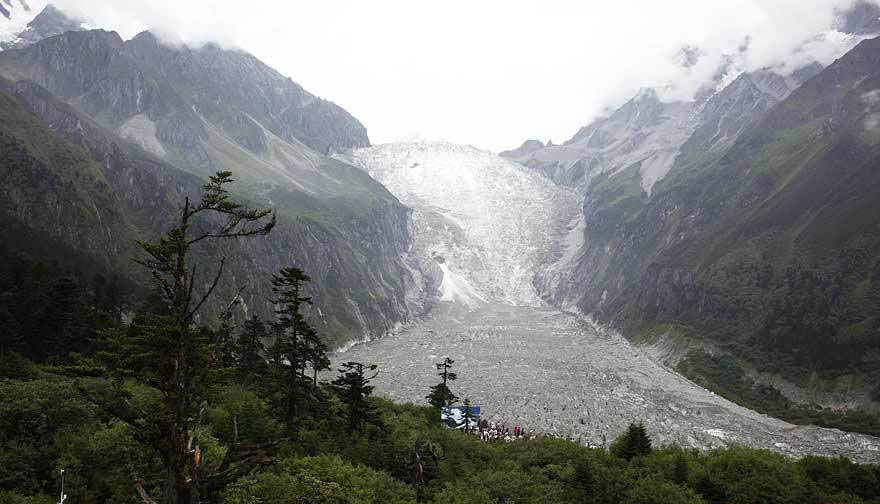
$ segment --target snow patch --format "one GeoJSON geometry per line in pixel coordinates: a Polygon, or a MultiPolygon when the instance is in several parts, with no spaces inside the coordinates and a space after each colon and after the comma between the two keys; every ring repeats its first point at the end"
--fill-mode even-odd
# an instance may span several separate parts
{"type": "Polygon", "coordinates": [[[30,8],[26,9],[22,3],[15,2],[10,5],[5,4],[10,16],[7,20],[6,16],[0,15],[0,42],[14,42],[19,38],[19,34],[28,29],[28,25],[48,4],[49,0],[30,0],[27,4],[30,8]]]}

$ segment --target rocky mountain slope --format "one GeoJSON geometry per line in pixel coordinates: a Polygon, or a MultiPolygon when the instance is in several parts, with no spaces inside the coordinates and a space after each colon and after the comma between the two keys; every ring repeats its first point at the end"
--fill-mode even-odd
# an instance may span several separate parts
{"type": "Polygon", "coordinates": [[[579,130],[571,139],[560,145],[543,145],[539,140],[528,140],[516,149],[499,154],[541,172],[558,183],[588,191],[593,178],[599,176],[612,177],[628,169],[635,169],[638,173],[642,190],[649,194],[655,184],[668,174],[684,145],[693,135],[710,137],[702,140],[707,148],[717,150],[725,146],[747,126],[752,118],[757,117],[784,98],[801,83],[822,68],[814,63],[801,69],[787,77],[768,71],[741,74],[728,86],[718,81],[719,91],[707,87],[692,101],[663,101],[655,89],[644,89],[609,116],[600,118],[579,130]]]}
{"type": "Polygon", "coordinates": [[[484,418],[567,437],[583,444],[604,446],[635,418],[645,421],[655,442],[703,449],[741,444],[775,450],[797,457],[811,454],[844,455],[860,461],[875,461],[880,451],[880,438],[809,426],[796,426],[736,405],[696,385],[655,361],[613,332],[603,332],[582,317],[547,306],[540,300],[541,279],[551,272],[573,252],[562,239],[568,223],[579,211],[576,191],[556,185],[533,171],[472,147],[438,143],[394,143],[356,150],[351,157],[413,209],[413,258],[418,261],[434,309],[423,319],[390,336],[335,353],[332,368],[351,360],[377,364],[381,371],[374,381],[376,392],[400,402],[423,403],[426,391],[435,383],[435,362],[447,355],[454,360],[458,379],[451,385],[456,394],[482,407],[484,418]]]}
{"type": "Polygon", "coordinates": [[[577,308],[614,324],[632,338],[654,343],[663,356],[711,386],[734,395],[763,395],[745,402],[785,400],[762,388],[759,383],[771,384],[801,402],[837,407],[873,407],[880,393],[880,332],[877,287],[878,262],[877,119],[878,40],[866,40],[823,71],[813,64],[787,76],[767,71],[742,74],[725,87],[688,103],[665,103],[645,91],[606,119],[595,121],[562,146],[540,147],[533,142],[504,154],[561,182],[578,187],[584,195],[583,221],[572,227],[572,239],[581,249],[571,260],[572,275],[548,279],[553,303],[577,308]],[[729,376],[707,371],[724,355],[735,356],[729,376]]]}
{"type": "MultiPolygon", "coordinates": [[[[651,321],[686,322],[686,329],[706,336],[734,352],[804,383],[813,372],[826,375],[840,386],[868,394],[877,384],[880,317],[877,293],[880,244],[877,239],[878,195],[876,100],[880,39],[865,41],[801,87],[761,117],[717,159],[705,158],[705,148],[697,142],[683,151],[681,170],[663,182],[663,190],[637,212],[638,216],[618,223],[612,242],[636,244],[620,257],[641,274],[608,302],[592,304],[606,317],[631,322],[651,321]]],[[[590,308],[590,301],[582,298],[582,307],[590,308]]]]}
{"type": "MultiPolygon", "coordinates": [[[[105,210],[127,223],[124,232],[93,235],[60,229],[53,217],[64,208],[39,206],[47,194],[57,193],[58,203],[70,196],[61,194],[88,182],[84,180],[42,187],[36,180],[4,182],[4,190],[20,193],[16,203],[35,202],[34,211],[17,219],[19,227],[102,262],[97,252],[110,239],[119,250],[118,261],[103,266],[129,269],[127,244],[134,238],[154,238],[183,194],[194,194],[205,176],[218,170],[231,170],[239,180],[239,195],[256,204],[278,209],[280,225],[266,240],[231,246],[225,254],[249,258],[234,262],[228,282],[247,283],[245,305],[251,313],[270,314],[269,275],[284,266],[298,265],[314,278],[315,317],[326,337],[335,344],[382,333],[411,317],[419,309],[405,257],[409,243],[409,210],[363,171],[323,154],[369,144],[365,128],[340,107],[312,95],[247,53],[210,47],[199,49],[165,47],[148,32],[126,42],[113,32],[95,30],[64,33],[22,48],[0,51],[0,74],[13,83],[6,86],[8,103],[27,110],[47,134],[83,150],[94,176],[105,181],[105,200],[79,188],[82,206],[96,209],[80,216],[76,228],[100,229],[105,210]]],[[[39,148],[28,143],[28,134],[10,135],[25,143],[25,152],[37,157],[39,148]]],[[[44,170],[62,172],[64,164],[56,159],[44,160],[44,170]]]]}

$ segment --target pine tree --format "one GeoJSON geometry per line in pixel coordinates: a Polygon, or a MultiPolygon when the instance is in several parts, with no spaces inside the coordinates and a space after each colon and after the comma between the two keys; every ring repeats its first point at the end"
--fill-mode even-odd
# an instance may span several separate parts
{"type": "Polygon", "coordinates": [[[440,383],[430,388],[430,393],[425,397],[431,405],[438,409],[451,405],[458,399],[448,387],[448,382],[453,381],[457,379],[457,374],[448,370],[453,367],[454,361],[448,357],[445,357],[443,362],[435,364],[437,370],[441,372],[437,374],[443,379],[440,383]]]}
{"type": "Polygon", "coordinates": [[[631,423],[625,433],[621,434],[612,444],[610,449],[613,454],[624,459],[629,460],[633,458],[650,454],[652,450],[652,443],[643,424],[640,422],[639,424],[631,423]]]}
{"type": "Polygon", "coordinates": [[[636,438],[635,449],[637,456],[642,456],[650,454],[652,451],[652,442],[646,431],[645,425],[641,421],[636,428],[636,438]]]}
{"type": "Polygon", "coordinates": [[[0,360],[10,353],[24,353],[26,349],[26,342],[22,335],[17,318],[15,315],[16,310],[15,295],[11,292],[0,292],[0,327],[3,327],[0,331],[0,360]]]}
{"type": "Polygon", "coordinates": [[[217,331],[215,342],[217,349],[219,363],[224,368],[231,369],[236,368],[238,359],[235,336],[234,334],[235,328],[232,321],[232,309],[241,302],[240,294],[239,292],[220,315],[220,326],[217,331]]]}
{"type": "Polygon", "coordinates": [[[577,501],[588,501],[588,497],[592,494],[596,483],[595,478],[595,469],[592,460],[581,454],[575,462],[572,488],[577,492],[577,501]]]}
{"type": "Polygon", "coordinates": [[[327,349],[315,331],[306,320],[302,312],[303,305],[311,305],[311,298],[302,294],[306,282],[311,278],[298,268],[290,267],[281,270],[272,280],[273,290],[278,297],[275,302],[278,319],[275,325],[276,340],[273,348],[275,377],[283,391],[286,415],[291,433],[296,420],[303,412],[303,404],[317,384],[317,372],[329,368],[329,360],[326,355],[327,349]],[[307,376],[307,370],[312,370],[312,377],[307,376]]]}
{"type": "Polygon", "coordinates": [[[687,461],[683,453],[680,451],[676,457],[673,472],[673,481],[681,485],[687,484],[689,480],[689,470],[687,461]]]}
{"type": "Polygon", "coordinates": [[[51,355],[62,356],[74,351],[86,349],[91,343],[87,340],[88,324],[84,317],[87,312],[86,307],[84,290],[75,279],[68,275],[53,279],[49,284],[44,308],[43,321],[45,333],[42,335],[44,343],[40,353],[44,358],[51,355]]]}
{"type": "Polygon", "coordinates": [[[376,423],[378,419],[378,414],[368,402],[368,398],[372,393],[373,387],[368,383],[378,375],[377,365],[367,365],[356,362],[350,361],[345,363],[338,369],[339,375],[332,383],[340,398],[346,407],[346,415],[349,433],[362,432],[368,423],[376,423]],[[368,376],[369,371],[374,373],[368,376]]]}
{"type": "MultiPolygon", "coordinates": [[[[133,333],[115,339],[118,345],[129,343],[130,354],[152,368],[143,373],[145,382],[153,382],[163,395],[163,412],[159,421],[159,433],[154,445],[159,449],[165,471],[162,493],[162,504],[192,504],[211,498],[225,486],[247,472],[262,459],[252,453],[247,460],[236,460],[237,446],[231,446],[216,472],[209,473],[200,454],[195,431],[209,381],[213,351],[208,332],[194,327],[195,317],[214,292],[224,272],[225,259],[218,259],[213,276],[202,293],[197,293],[197,287],[206,283],[196,275],[196,265],[191,264],[191,252],[194,246],[209,240],[234,239],[268,234],[275,225],[274,211],[249,209],[231,199],[226,187],[233,180],[230,172],[217,172],[206,184],[200,201],[195,205],[186,197],[175,226],[156,242],[138,241],[145,255],[135,261],[149,270],[161,297],[164,314],[143,316],[138,324],[133,324],[133,333]]],[[[136,481],[136,486],[144,496],[142,485],[136,481]]],[[[132,418],[119,417],[136,425],[132,418]]]]}
{"type": "Polygon", "coordinates": [[[268,367],[264,356],[265,350],[263,341],[269,336],[266,326],[257,316],[253,316],[244,322],[242,330],[237,339],[235,348],[237,381],[244,384],[254,384],[267,375],[268,367]]]}

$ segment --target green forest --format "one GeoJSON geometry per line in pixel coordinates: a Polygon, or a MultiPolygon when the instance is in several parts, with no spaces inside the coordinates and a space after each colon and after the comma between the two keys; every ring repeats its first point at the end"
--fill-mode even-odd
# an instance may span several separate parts
{"type": "Polygon", "coordinates": [[[232,316],[239,297],[222,301],[228,310],[216,322],[199,319],[200,307],[220,294],[214,291],[224,273],[224,260],[196,252],[211,241],[245,240],[272,232],[276,218],[271,210],[244,207],[230,196],[231,173],[221,171],[211,178],[197,201],[182,201],[176,223],[158,241],[137,243],[142,253],[131,259],[155,281],[145,296],[114,276],[86,275],[9,250],[0,250],[0,479],[0,504],[49,504],[58,502],[63,479],[65,504],[106,503],[186,504],[410,503],[415,502],[478,504],[501,503],[880,503],[880,466],[856,464],[844,458],[805,457],[796,461],[770,451],[735,447],[702,452],[673,446],[655,446],[639,418],[607,448],[589,448],[551,436],[492,443],[441,426],[439,408],[456,401],[450,360],[438,364],[439,384],[426,391],[425,405],[396,404],[374,396],[370,381],[379,370],[374,363],[349,362],[331,370],[327,346],[308,320],[310,277],[294,264],[265,279],[275,295],[276,316],[270,321],[254,317],[241,321],[232,316]]]}

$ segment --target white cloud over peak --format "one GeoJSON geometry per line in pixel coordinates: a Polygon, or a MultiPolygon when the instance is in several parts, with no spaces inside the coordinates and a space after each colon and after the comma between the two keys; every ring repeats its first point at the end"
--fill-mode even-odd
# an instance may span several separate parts
{"type": "Polygon", "coordinates": [[[339,103],[366,124],[374,144],[413,136],[471,144],[495,150],[514,147],[527,137],[563,141],[600,113],[629,99],[640,87],[663,87],[666,99],[688,99],[715,76],[722,61],[732,60],[732,71],[746,71],[771,66],[791,70],[813,59],[827,65],[856,42],[832,31],[836,12],[851,5],[852,0],[675,0],[660,2],[645,0],[582,1],[450,0],[442,2],[331,0],[312,1],[228,0],[56,0],[58,6],[96,26],[117,30],[125,39],[148,27],[167,41],[195,45],[211,42],[247,50],[318,95],[339,103]],[[694,66],[682,66],[681,48],[698,47],[701,55],[694,66]]]}

